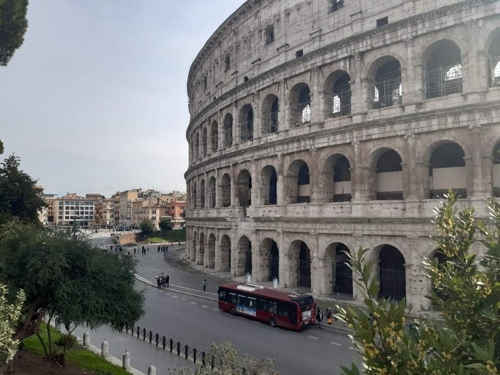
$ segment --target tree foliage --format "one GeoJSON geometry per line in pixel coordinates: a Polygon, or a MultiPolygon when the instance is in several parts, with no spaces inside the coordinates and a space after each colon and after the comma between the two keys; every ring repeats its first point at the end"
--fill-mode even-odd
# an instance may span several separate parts
{"type": "MultiPolygon", "coordinates": [[[[424,261],[427,276],[431,279],[433,290],[428,296],[440,312],[440,321],[422,319],[407,325],[405,319],[406,301],[377,300],[379,284],[374,274],[372,264],[365,262],[364,256],[367,250],[360,249],[356,255],[351,256],[351,266],[354,272],[353,277],[365,295],[363,309],[340,309],[339,318],[348,323],[353,330],[352,338],[357,351],[363,356],[365,375],[385,374],[398,375],[433,375],[498,374],[500,370],[500,204],[493,200],[489,202],[491,217],[487,222],[476,221],[473,208],[458,211],[455,205],[456,198],[451,191],[442,207],[436,210],[435,223],[438,234],[434,239],[438,251],[445,255],[446,262],[440,265],[437,259],[424,261]],[[471,251],[471,246],[476,242],[483,244],[485,249],[478,256],[471,251]]],[[[357,375],[361,373],[354,364],[351,369],[343,368],[345,375],[357,375]]]]}
{"type": "Polygon", "coordinates": [[[10,304],[7,297],[7,288],[4,284],[0,284],[0,368],[12,360],[17,350],[19,343],[17,340],[13,340],[12,337],[14,333],[15,327],[21,315],[22,306],[25,298],[22,290],[18,291],[17,298],[10,304]]]}
{"type": "Polygon", "coordinates": [[[155,231],[155,227],[154,223],[151,220],[145,219],[140,223],[140,228],[142,232],[146,235],[149,235],[155,231]]]}
{"type": "Polygon", "coordinates": [[[0,66],[6,66],[18,48],[20,48],[24,41],[24,35],[28,27],[27,14],[28,0],[0,0],[0,66]]]}
{"type": "Polygon", "coordinates": [[[172,224],[170,219],[166,218],[162,218],[159,223],[160,230],[166,232],[172,230],[172,224]]]}
{"type": "Polygon", "coordinates": [[[268,358],[261,359],[247,355],[240,356],[237,350],[232,347],[231,343],[223,341],[219,344],[212,344],[206,358],[207,365],[201,367],[195,370],[185,369],[167,369],[169,375],[255,375],[279,375],[278,371],[274,369],[274,360],[268,358]],[[215,366],[214,369],[211,368],[212,360],[215,366]]]}
{"type": "Polygon", "coordinates": [[[31,224],[22,223],[14,219],[0,228],[0,281],[7,284],[12,293],[23,289],[27,297],[23,307],[23,315],[12,338],[20,340],[37,333],[43,316],[48,315],[51,319],[55,316],[66,325],[73,324],[77,325],[86,324],[92,329],[108,323],[114,329],[122,329],[127,326],[132,326],[143,314],[143,295],[134,289],[134,278],[135,262],[130,257],[120,257],[93,247],[86,239],[71,236],[70,232],[50,231],[31,224]]]}
{"type": "Polygon", "coordinates": [[[0,223],[5,222],[9,219],[15,217],[23,221],[28,221],[34,223],[39,223],[38,213],[40,209],[47,205],[37,193],[35,189],[36,183],[30,176],[20,169],[20,159],[12,154],[0,165],[0,223]]]}

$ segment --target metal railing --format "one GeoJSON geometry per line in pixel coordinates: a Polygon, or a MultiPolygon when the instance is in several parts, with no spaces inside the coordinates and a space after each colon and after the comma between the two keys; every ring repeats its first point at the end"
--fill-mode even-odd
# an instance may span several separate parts
{"type": "Polygon", "coordinates": [[[403,103],[403,91],[401,81],[401,77],[393,77],[395,78],[384,79],[386,80],[376,81],[373,85],[374,94],[373,107],[375,109],[380,109],[388,107],[402,105],[403,103]]]}
{"type": "Polygon", "coordinates": [[[494,57],[495,56],[490,56],[490,61],[491,81],[491,86],[494,87],[499,87],[500,85],[500,56],[494,57]]]}
{"type": "Polygon", "coordinates": [[[351,98],[352,94],[350,89],[345,89],[335,93],[334,92],[332,113],[332,117],[338,117],[347,116],[351,114],[351,98]]]}
{"type": "Polygon", "coordinates": [[[254,121],[252,120],[248,120],[242,124],[240,128],[241,134],[240,133],[240,138],[241,142],[250,141],[254,140],[253,139],[253,131],[254,121]]]}
{"type": "Polygon", "coordinates": [[[438,68],[432,69],[425,69],[424,71],[426,95],[426,99],[430,99],[445,96],[462,92],[463,86],[462,64],[458,59],[458,61],[439,66],[438,68]]]}

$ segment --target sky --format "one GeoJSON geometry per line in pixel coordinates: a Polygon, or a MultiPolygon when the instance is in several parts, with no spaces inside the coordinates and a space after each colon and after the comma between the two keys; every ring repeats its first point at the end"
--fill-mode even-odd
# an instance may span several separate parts
{"type": "Polygon", "coordinates": [[[21,168],[38,181],[47,193],[63,195],[68,192],[80,194],[99,193],[106,196],[132,188],[186,191],[184,174],[188,166],[188,146],[185,135],[189,120],[186,84],[190,65],[206,41],[223,21],[242,4],[244,0],[31,0],[28,9],[29,26],[24,42],[7,67],[0,67],[0,136],[5,148],[4,157],[14,153],[21,158],[21,168]]]}

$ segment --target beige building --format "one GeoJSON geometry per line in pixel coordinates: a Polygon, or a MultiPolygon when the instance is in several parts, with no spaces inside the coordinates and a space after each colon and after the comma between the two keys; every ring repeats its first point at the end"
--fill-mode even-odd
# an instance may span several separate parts
{"type": "Polygon", "coordinates": [[[119,200],[118,211],[119,209],[118,217],[119,219],[117,225],[124,226],[128,226],[132,225],[132,202],[136,201],[139,197],[139,195],[142,191],[142,189],[132,189],[119,193],[119,200]]]}
{"type": "Polygon", "coordinates": [[[187,217],[188,237],[187,255],[193,262],[239,277],[250,271],[256,283],[278,278],[281,287],[310,289],[314,295],[344,299],[358,305],[363,299],[345,262],[344,251],[356,251],[360,246],[368,248],[367,260],[374,262],[381,287],[380,296],[398,299],[405,297],[416,313],[432,309],[426,295],[431,288],[421,261],[436,254],[430,235],[436,234],[431,221],[438,196],[451,189],[460,196],[459,207],[475,206],[479,216],[486,216],[484,199],[500,195],[500,1],[450,0],[445,2],[422,0],[385,2],[378,0],[344,1],[248,0],[215,31],[196,58],[189,71],[188,86],[191,119],[186,133],[189,144],[189,168],[185,174],[189,196],[187,217]]]}
{"type": "Polygon", "coordinates": [[[95,204],[95,221],[94,219],[95,224],[102,227],[107,226],[113,225],[114,222],[113,217],[113,205],[114,201],[112,199],[100,198],[95,204]]]}
{"type": "Polygon", "coordinates": [[[54,219],[54,223],[58,226],[71,226],[75,225],[77,227],[91,227],[94,225],[95,205],[95,200],[80,196],[74,193],[68,193],[66,196],[54,199],[53,203],[54,219]]]}
{"type": "Polygon", "coordinates": [[[156,230],[159,230],[159,223],[162,218],[167,216],[167,208],[166,203],[161,201],[161,199],[157,198],[150,198],[146,199],[139,199],[132,203],[132,212],[133,210],[132,218],[133,218],[132,222],[135,227],[139,227],[141,222],[144,220],[151,220],[154,224],[156,230]]]}
{"type": "Polygon", "coordinates": [[[50,225],[54,222],[53,201],[56,195],[57,194],[48,194],[44,193],[44,188],[40,186],[36,186],[35,189],[37,193],[44,201],[47,205],[47,207],[44,207],[39,211],[38,216],[39,220],[42,225],[50,225]]]}

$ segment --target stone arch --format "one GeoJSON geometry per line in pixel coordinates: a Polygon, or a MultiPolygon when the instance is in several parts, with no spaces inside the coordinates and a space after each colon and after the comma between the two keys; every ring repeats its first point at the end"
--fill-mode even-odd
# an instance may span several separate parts
{"type": "Polygon", "coordinates": [[[288,274],[288,287],[296,287],[311,288],[311,264],[312,256],[310,248],[304,241],[298,240],[294,240],[289,247],[288,258],[289,267],[288,274]]]}
{"type": "Polygon", "coordinates": [[[464,150],[457,142],[443,141],[439,141],[432,144],[426,152],[427,159],[429,167],[428,173],[429,183],[428,189],[429,193],[428,197],[432,199],[441,197],[445,194],[447,194],[449,189],[453,190],[460,198],[467,198],[467,192],[465,154],[464,150]]]}
{"type": "Polygon", "coordinates": [[[196,180],[193,184],[192,196],[193,204],[193,208],[196,209],[198,208],[198,197],[197,188],[197,184],[196,180]]]}
{"type": "Polygon", "coordinates": [[[500,197],[500,141],[498,141],[493,151],[492,156],[492,164],[493,162],[492,171],[492,184],[493,188],[492,195],[495,197],[500,197]]]}
{"type": "Polygon", "coordinates": [[[205,204],[205,192],[206,190],[205,181],[203,178],[200,182],[200,200],[199,204],[201,209],[204,209],[206,205],[205,204]]]}
{"type": "Polygon", "coordinates": [[[233,142],[233,117],[232,115],[228,113],[225,117],[224,121],[223,134],[223,139],[224,147],[226,148],[232,146],[233,142]]]}
{"type": "Polygon", "coordinates": [[[406,278],[405,259],[400,250],[393,246],[389,245],[382,245],[377,248],[379,265],[378,270],[378,276],[380,285],[379,298],[391,299],[399,301],[406,297],[406,278]]]}
{"type": "Polygon", "coordinates": [[[496,28],[490,35],[488,42],[487,47],[489,58],[490,82],[490,87],[496,87],[500,86],[500,28],[496,28]]]}
{"type": "Polygon", "coordinates": [[[352,298],[353,294],[353,286],[352,271],[349,266],[349,256],[345,253],[350,253],[349,247],[342,243],[332,243],[327,247],[324,260],[325,266],[325,272],[324,276],[325,286],[325,290],[327,294],[335,293],[340,297],[341,294],[343,298],[352,298]]]}
{"type": "Polygon", "coordinates": [[[351,99],[352,95],[350,83],[351,79],[349,74],[343,70],[337,70],[329,75],[325,81],[324,87],[325,99],[325,108],[327,108],[327,115],[331,117],[339,117],[351,115],[351,99]]]}
{"type": "Polygon", "coordinates": [[[237,180],[237,192],[238,202],[239,206],[244,207],[249,207],[251,204],[252,179],[250,172],[246,169],[244,169],[239,172],[237,180]]]}
{"type": "Polygon", "coordinates": [[[201,232],[199,238],[199,242],[197,260],[197,264],[202,265],[204,264],[205,250],[205,236],[203,232],[201,232]]]}
{"type": "Polygon", "coordinates": [[[369,98],[374,109],[380,109],[397,105],[402,105],[403,99],[403,87],[401,70],[402,68],[401,60],[393,55],[387,54],[386,55],[379,57],[370,64],[367,73],[367,79],[373,82],[369,92],[369,98]]]}
{"type": "Polygon", "coordinates": [[[304,161],[299,159],[292,162],[289,167],[288,170],[286,188],[287,199],[287,203],[291,204],[294,203],[310,203],[310,172],[308,164],[304,161]]]}
{"type": "Polygon", "coordinates": [[[277,173],[275,167],[271,165],[266,165],[262,170],[260,174],[261,201],[260,202],[261,205],[277,205],[277,173]]]}
{"type": "Polygon", "coordinates": [[[424,68],[424,81],[423,85],[425,92],[425,98],[430,99],[445,96],[462,92],[463,84],[462,64],[461,49],[455,42],[449,39],[442,39],[433,43],[427,47],[422,56],[422,61],[424,68]]]}
{"type": "Polygon", "coordinates": [[[221,183],[220,187],[221,185],[220,203],[221,207],[230,207],[231,205],[231,180],[230,176],[226,173],[222,176],[221,183]]]}
{"type": "Polygon", "coordinates": [[[215,208],[216,206],[216,180],[214,176],[213,176],[209,178],[208,191],[208,208],[215,208]]]}
{"type": "Polygon", "coordinates": [[[209,236],[208,241],[208,260],[207,267],[210,268],[214,268],[215,266],[215,258],[216,254],[215,250],[216,244],[216,238],[215,236],[212,232],[209,236]]]}
{"type": "Polygon", "coordinates": [[[371,160],[370,186],[371,198],[378,200],[400,200],[404,199],[403,192],[403,179],[402,160],[400,154],[394,149],[385,147],[376,150],[372,155],[371,160]]]}
{"type": "Polygon", "coordinates": [[[311,106],[312,104],[310,87],[306,83],[302,82],[303,83],[299,83],[292,87],[289,94],[289,106],[290,124],[290,128],[301,126],[305,124],[310,123],[311,119],[311,106]]]}
{"type": "Polygon", "coordinates": [[[270,134],[278,132],[279,124],[279,101],[278,97],[274,94],[269,94],[264,98],[262,105],[262,134],[270,134]]]}
{"type": "Polygon", "coordinates": [[[217,151],[219,147],[218,142],[219,135],[218,130],[218,125],[217,121],[214,120],[211,125],[211,130],[210,134],[211,140],[211,152],[213,153],[217,151]]]}
{"type": "Polygon", "coordinates": [[[231,241],[228,235],[223,235],[221,239],[220,248],[220,271],[223,272],[230,272],[231,270],[231,262],[232,264],[231,257],[231,241]]]}
{"type": "Polygon", "coordinates": [[[323,193],[325,202],[342,202],[351,201],[352,197],[351,190],[352,192],[351,179],[351,166],[347,157],[342,154],[333,154],[328,157],[323,164],[323,168],[322,173],[323,181],[322,185],[324,189],[323,193]]]}
{"type": "Polygon", "coordinates": [[[198,243],[198,235],[197,231],[194,231],[194,234],[192,240],[192,255],[191,259],[196,265],[197,259],[197,255],[198,251],[197,247],[198,243]]]}
{"type": "Polygon", "coordinates": [[[280,278],[279,271],[279,249],[276,241],[270,238],[266,238],[260,243],[259,254],[259,266],[260,282],[265,281],[272,281],[275,277],[279,279],[280,278]]]}
{"type": "Polygon", "coordinates": [[[252,274],[252,244],[247,236],[242,236],[238,242],[237,253],[236,268],[234,271],[234,276],[242,276],[248,273],[252,274]]]}
{"type": "Polygon", "coordinates": [[[241,108],[240,113],[239,119],[240,129],[240,142],[252,141],[254,136],[254,112],[252,107],[250,104],[246,104],[241,108]]]}

